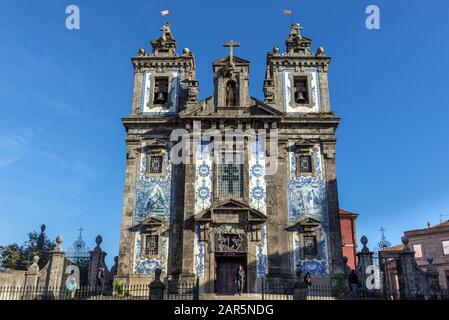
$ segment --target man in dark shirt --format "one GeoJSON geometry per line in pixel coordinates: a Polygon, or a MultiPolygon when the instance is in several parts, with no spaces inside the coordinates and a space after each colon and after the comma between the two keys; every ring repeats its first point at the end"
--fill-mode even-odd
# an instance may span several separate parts
{"type": "Polygon", "coordinates": [[[349,286],[351,291],[351,295],[352,297],[356,297],[358,292],[358,286],[359,282],[357,274],[356,275],[355,270],[352,270],[351,273],[348,278],[349,286]]]}

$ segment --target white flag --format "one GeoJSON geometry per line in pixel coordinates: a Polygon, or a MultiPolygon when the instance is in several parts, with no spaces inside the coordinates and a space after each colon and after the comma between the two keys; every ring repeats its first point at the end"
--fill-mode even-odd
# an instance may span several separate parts
{"type": "Polygon", "coordinates": [[[165,16],[170,14],[170,11],[168,10],[164,10],[160,12],[161,14],[161,16],[165,16]]]}
{"type": "Polygon", "coordinates": [[[284,9],[283,8],[283,13],[288,15],[292,15],[293,13],[293,11],[292,10],[284,9]]]}

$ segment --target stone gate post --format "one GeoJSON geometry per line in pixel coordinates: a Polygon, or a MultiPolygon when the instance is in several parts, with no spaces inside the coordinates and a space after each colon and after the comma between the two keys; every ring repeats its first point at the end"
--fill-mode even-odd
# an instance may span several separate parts
{"type": "Polygon", "coordinates": [[[65,254],[61,249],[61,245],[63,241],[63,237],[59,235],[56,239],[56,246],[51,252],[50,250],[49,270],[47,286],[47,290],[55,299],[59,296],[59,292],[62,286],[62,282],[63,278],[65,261],[65,254]]]}
{"type": "Polygon", "coordinates": [[[104,286],[107,274],[106,266],[104,264],[104,260],[107,253],[103,251],[100,246],[102,242],[102,238],[99,234],[95,240],[97,244],[93,251],[90,252],[90,257],[88,273],[88,280],[89,286],[97,286],[97,278],[98,272],[100,267],[104,268],[104,277],[101,285],[104,286]]]}
{"type": "Polygon", "coordinates": [[[362,287],[366,287],[366,279],[369,277],[366,273],[367,267],[372,266],[373,264],[373,255],[374,253],[370,251],[368,247],[367,248],[368,239],[365,235],[361,238],[361,242],[363,245],[362,251],[357,253],[358,261],[356,269],[356,273],[358,277],[359,281],[362,285],[362,287]]]}

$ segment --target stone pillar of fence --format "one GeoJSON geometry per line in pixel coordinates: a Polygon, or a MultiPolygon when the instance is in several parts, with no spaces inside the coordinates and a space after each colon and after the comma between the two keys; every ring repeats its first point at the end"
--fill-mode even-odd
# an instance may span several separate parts
{"type": "Polygon", "coordinates": [[[403,251],[399,253],[399,258],[397,262],[397,266],[401,298],[405,298],[414,297],[420,293],[424,293],[426,285],[423,282],[423,274],[420,274],[417,268],[415,257],[415,252],[410,249],[408,245],[409,240],[406,236],[402,237],[402,242],[404,245],[403,251]]]}
{"type": "Polygon", "coordinates": [[[36,292],[38,284],[39,276],[39,268],[38,264],[39,258],[37,255],[33,257],[33,262],[29,267],[25,274],[25,295],[24,299],[30,300],[34,298],[36,296],[36,292]]]}
{"type": "Polygon", "coordinates": [[[370,251],[368,247],[367,248],[368,239],[366,236],[362,236],[361,241],[361,242],[363,246],[362,251],[357,253],[358,261],[356,269],[356,273],[358,277],[359,281],[362,285],[362,287],[364,287],[366,282],[366,280],[369,275],[366,274],[367,267],[372,266],[373,264],[373,257],[374,253],[370,251]]]}
{"type": "Polygon", "coordinates": [[[165,288],[167,287],[165,285],[160,279],[162,273],[162,269],[156,269],[155,272],[155,278],[149,285],[149,292],[150,300],[163,300],[165,288]]]}
{"type": "Polygon", "coordinates": [[[429,290],[429,299],[436,300],[441,298],[441,289],[439,281],[439,273],[435,266],[433,264],[433,258],[429,257],[427,258],[428,266],[426,272],[426,277],[429,290]]]}
{"type": "Polygon", "coordinates": [[[39,277],[39,268],[38,264],[39,258],[37,255],[33,257],[33,262],[29,267],[25,274],[25,287],[29,287],[36,288],[38,283],[39,277]]]}
{"type": "Polygon", "coordinates": [[[97,278],[100,267],[104,269],[103,278],[99,279],[102,281],[101,285],[104,286],[108,276],[105,264],[104,265],[104,260],[107,253],[102,250],[100,246],[102,242],[102,238],[100,235],[96,237],[96,246],[93,251],[90,252],[90,257],[88,273],[88,280],[89,286],[97,286],[97,278]]]}
{"type": "Polygon", "coordinates": [[[295,278],[293,281],[291,290],[293,296],[293,300],[307,300],[307,293],[306,295],[307,290],[307,286],[304,281],[302,275],[301,268],[297,268],[295,274],[295,278]]]}
{"type": "Polygon", "coordinates": [[[63,241],[63,237],[59,235],[56,239],[56,246],[50,253],[49,266],[48,277],[47,288],[50,294],[51,294],[56,298],[61,288],[64,271],[65,259],[65,254],[61,249],[61,245],[63,241]]]}

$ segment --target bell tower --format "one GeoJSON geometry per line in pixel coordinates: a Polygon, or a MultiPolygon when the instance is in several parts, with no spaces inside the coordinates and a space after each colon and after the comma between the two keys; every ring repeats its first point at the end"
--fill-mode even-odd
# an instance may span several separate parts
{"type": "Polygon", "coordinates": [[[248,82],[250,62],[241,58],[234,56],[234,48],[240,46],[239,44],[231,40],[222,46],[230,48],[230,55],[226,57],[213,62],[214,82],[215,87],[214,98],[214,104],[216,112],[229,112],[229,110],[239,110],[243,111],[251,102],[248,90],[248,82]]]}

